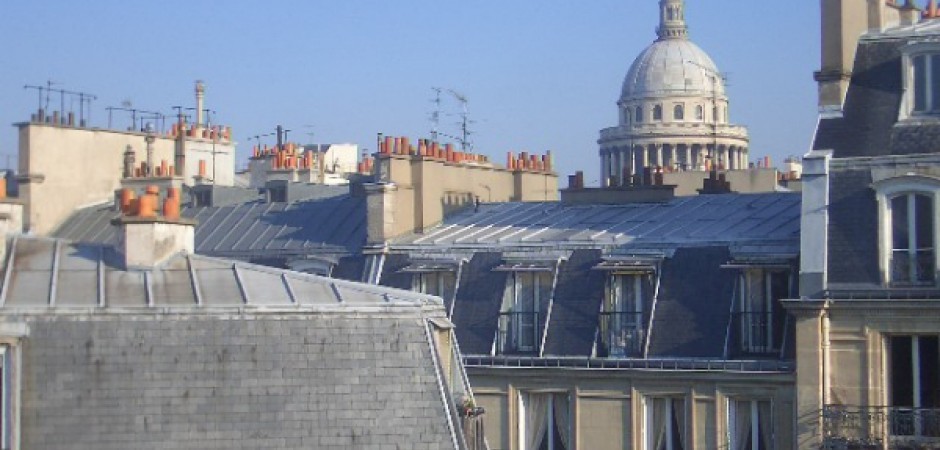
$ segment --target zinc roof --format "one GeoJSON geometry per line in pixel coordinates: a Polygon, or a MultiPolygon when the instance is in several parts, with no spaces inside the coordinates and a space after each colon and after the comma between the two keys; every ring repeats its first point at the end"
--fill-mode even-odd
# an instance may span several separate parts
{"type": "Polygon", "coordinates": [[[671,249],[691,245],[733,244],[739,247],[753,241],[752,252],[764,248],[770,251],[794,254],[798,251],[801,196],[797,193],[704,195],[677,198],[665,203],[609,205],[548,202],[483,204],[478,211],[468,210],[448,218],[440,225],[420,234],[414,234],[392,241],[395,247],[502,248],[562,247],[581,248],[611,247],[639,249],[671,249]]]}
{"type": "Polygon", "coordinates": [[[120,263],[120,255],[111,247],[76,243],[55,239],[19,236],[11,239],[7,244],[9,253],[0,292],[0,309],[66,308],[118,308],[309,307],[314,308],[392,306],[425,306],[440,307],[442,301],[436,297],[388,288],[322,277],[240,262],[196,255],[178,254],[150,270],[124,270],[120,263]]]}

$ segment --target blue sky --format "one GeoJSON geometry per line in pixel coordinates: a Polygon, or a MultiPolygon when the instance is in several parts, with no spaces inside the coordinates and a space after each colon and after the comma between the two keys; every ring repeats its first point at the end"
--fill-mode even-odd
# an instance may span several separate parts
{"type": "MultiPolygon", "coordinates": [[[[26,120],[37,105],[36,93],[22,87],[54,80],[63,88],[97,94],[92,113],[93,125],[107,126],[106,108],[130,100],[136,108],[170,113],[172,105],[192,105],[194,79],[207,82],[207,107],[217,110],[216,121],[233,126],[242,165],[250,147],[247,137],[272,131],[278,123],[293,130],[291,139],[322,142],[353,142],[374,151],[376,133],[428,137],[434,86],[453,89],[468,97],[475,150],[504,163],[506,151],[554,152],[561,176],[584,169],[588,183],[596,184],[599,164],[596,141],[599,129],[617,124],[616,105],[624,75],[635,56],[655,39],[658,0],[394,0],[161,1],[157,2],[44,0],[0,2],[0,121],[6,125],[26,120]]],[[[819,2],[743,2],[739,0],[687,0],[687,15],[692,39],[710,54],[728,78],[732,121],[750,127],[752,159],[769,154],[777,164],[787,155],[802,155],[808,148],[816,119],[816,92],[811,73],[819,66],[819,2]]],[[[445,96],[440,131],[456,135],[459,105],[445,96]]],[[[16,154],[16,128],[0,128],[0,156],[16,154]]],[[[115,112],[115,124],[125,126],[129,119],[115,112]]]]}

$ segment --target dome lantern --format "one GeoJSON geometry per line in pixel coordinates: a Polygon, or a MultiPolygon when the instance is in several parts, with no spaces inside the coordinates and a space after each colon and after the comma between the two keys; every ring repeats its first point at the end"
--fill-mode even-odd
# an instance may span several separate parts
{"type": "Polygon", "coordinates": [[[686,39],[688,35],[687,27],[684,16],[684,0],[660,0],[660,23],[657,29],[657,33],[660,40],[671,39],[686,39]]]}

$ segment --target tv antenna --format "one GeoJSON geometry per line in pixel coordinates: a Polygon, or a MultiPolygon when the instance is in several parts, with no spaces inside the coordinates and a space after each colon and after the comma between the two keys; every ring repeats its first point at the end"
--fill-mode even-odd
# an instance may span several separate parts
{"type": "Polygon", "coordinates": [[[435,94],[434,100],[430,100],[434,103],[434,108],[431,114],[431,137],[433,143],[438,143],[439,139],[439,134],[438,130],[439,126],[441,110],[441,94],[443,89],[439,87],[431,87],[435,94]]]}
{"type": "Polygon", "coordinates": [[[473,148],[472,147],[469,138],[472,133],[469,129],[469,125],[473,122],[469,119],[468,108],[468,100],[466,96],[453,89],[448,89],[448,91],[461,105],[462,110],[460,116],[461,116],[461,120],[459,124],[461,132],[461,136],[459,140],[461,151],[465,152],[473,148]]]}

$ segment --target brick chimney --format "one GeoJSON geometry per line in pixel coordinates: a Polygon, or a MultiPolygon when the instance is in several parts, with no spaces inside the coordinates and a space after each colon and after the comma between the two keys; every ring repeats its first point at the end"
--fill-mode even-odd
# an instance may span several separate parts
{"type": "Polygon", "coordinates": [[[119,247],[127,269],[150,269],[181,252],[194,253],[194,233],[195,221],[180,217],[180,190],[176,188],[167,188],[164,200],[160,202],[160,187],[151,184],[140,198],[136,198],[133,190],[126,188],[122,191],[120,204],[122,216],[115,221],[122,229],[119,247]]]}

